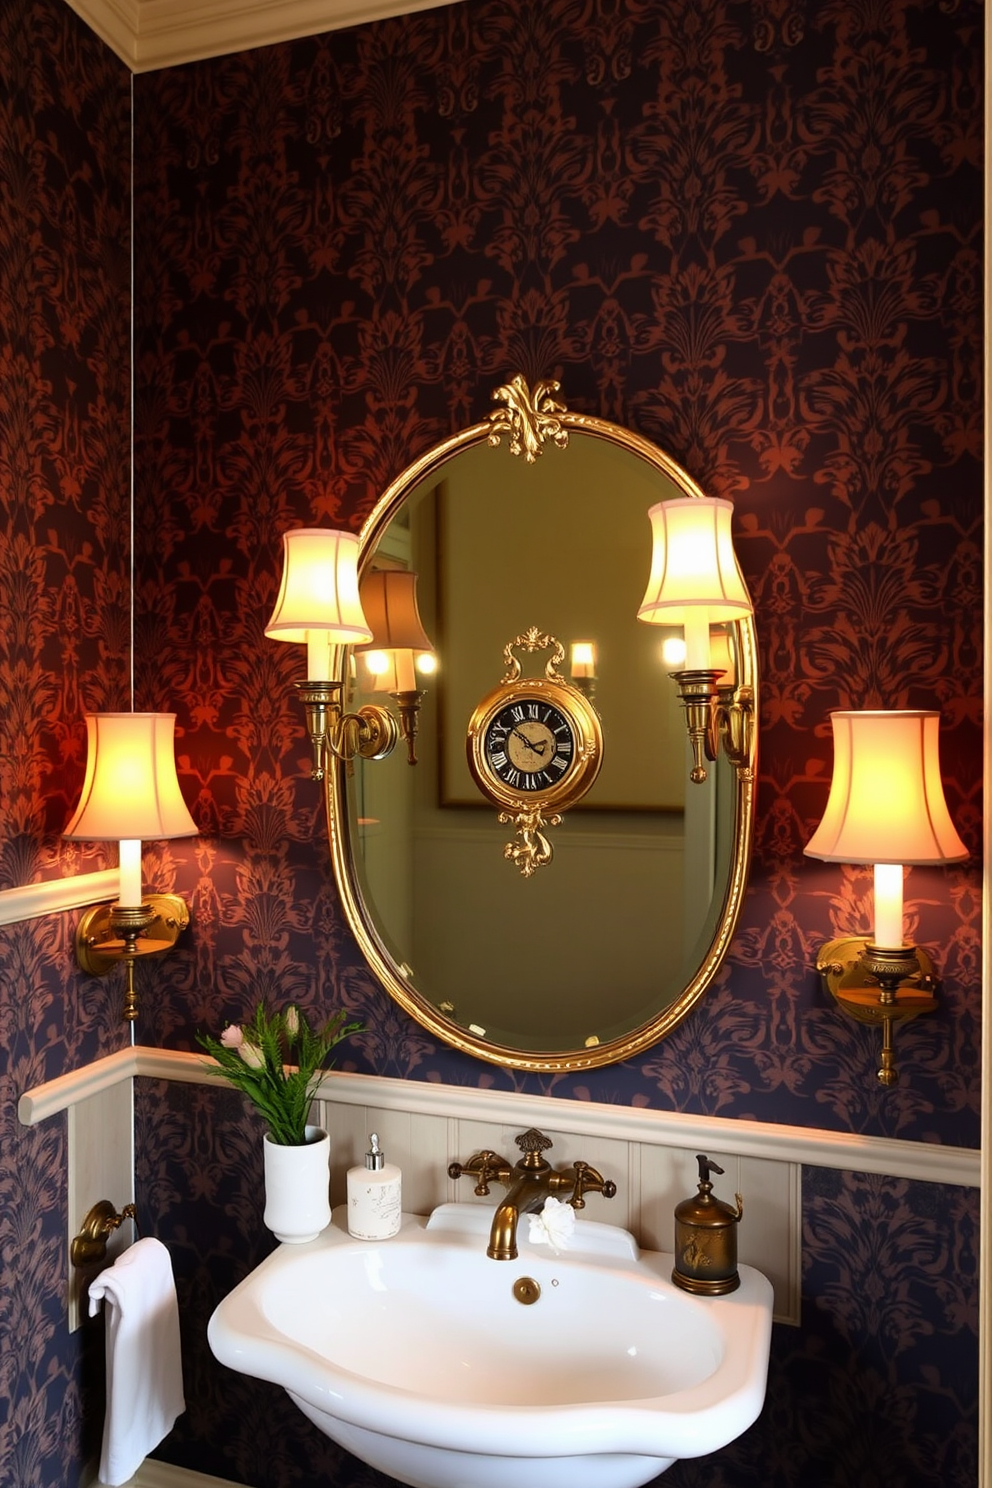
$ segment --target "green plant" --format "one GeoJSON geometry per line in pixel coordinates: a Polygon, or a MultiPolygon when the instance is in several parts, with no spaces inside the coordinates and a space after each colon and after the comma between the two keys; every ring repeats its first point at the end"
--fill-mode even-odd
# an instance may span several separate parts
{"type": "Polygon", "coordinates": [[[345,1012],[337,1012],[318,1030],[312,1029],[304,1012],[292,1004],[283,1012],[269,1014],[263,1002],[256,1007],[252,1020],[244,1025],[228,1025],[218,1039],[208,1034],[197,1033],[197,1041],[215,1060],[223,1076],[247,1097],[267,1122],[272,1140],[281,1145],[305,1145],[308,1115],[330,1051],[340,1042],[363,1027],[359,1022],[345,1023],[345,1012]]]}

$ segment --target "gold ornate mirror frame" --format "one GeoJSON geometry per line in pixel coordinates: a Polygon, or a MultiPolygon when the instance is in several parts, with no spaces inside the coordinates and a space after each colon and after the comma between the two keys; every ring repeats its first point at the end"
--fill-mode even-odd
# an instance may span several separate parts
{"type": "MultiPolygon", "coordinates": [[[[739,693],[749,690],[754,727],[748,730],[746,757],[736,764],[731,860],[722,904],[709,945],[689,983],[644,1023],[628,1033],[592,1046],[563,1051],[524,1051],[476,1036],[470,1029],[450,1019],[413,986],[384,943],[363,892],[350,823],[347,765],[339,760],[324,775],[324,796],[333,869],[349,924],[375,977],[390,995],[418,1024],[444,1043],[483,1060],[507,1068],[552,1073],[583,1070],[629,1059],[658,1042],[674,1029],[696,1005],[717,974],[733,937],[743,902],[752,847],[754,813],[757,692],[756,638],[751,616],[734,622],[739,693]]],[[[497,406],[488,418],[439,443],[406,468],[382,495],[361,530],[360,573],[368,564],[386,530],[409,496],[457,454],[486,442],[496,447],[507,435],[510,451],[530,463],[543,456],[545,445],[566,446],[572,433],[580,433],[622,448],[668,478],[684,496],[703,497],[701,489],[664,451],[634,432],[604,420],[568,411],[557,397],[557,382],[539,382],[532,395],[518,376],[493,394],[497,406]]],[[[338,649],[331,674],[343,682],[348,662],[347,648],[338,649]]],[[[651,553],[645,520],[645,574],[651,553]]]]}

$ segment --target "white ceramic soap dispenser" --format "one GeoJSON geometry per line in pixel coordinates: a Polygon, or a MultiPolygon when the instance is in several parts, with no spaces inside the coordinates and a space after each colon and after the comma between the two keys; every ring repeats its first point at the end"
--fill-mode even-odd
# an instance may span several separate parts
{"type": "Polygon", "coordinates": [[[386,1163],[376,1132],[370,1136],[370,1150],[365,1154],[364,1165],[352,1167],[347,1174],[348,1231],[352,1237],[367,1240],[384,1240],[398,1233],[401,1223],[401,1171],[397,1165],[386,1163]]]}

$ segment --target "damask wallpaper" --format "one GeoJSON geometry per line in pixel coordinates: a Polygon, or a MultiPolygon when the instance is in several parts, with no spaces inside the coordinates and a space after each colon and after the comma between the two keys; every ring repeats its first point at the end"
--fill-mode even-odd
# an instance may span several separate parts
{"type": "MultiPolygon", "coordinates": [[[[104,847],[62,845],[58,837],[82,782],[86,746],[82,710],[129,706],[129,354],[130,84],[125,67],[62,4],[7,0],[0,8],[0,889],[105,866],[104,847]]],[[[82,1463],[99,1442],[100,1418],[87,1384],[98,1375],[103,1338],[67,1334],[64,1298],[66,1214],[64,1122],[59,1117],[32,1129],[19,1125],[15,1109],[21,1091],[107,1054],[125,1042],[124,1029],[97,984],[81,982],[73,966],[73,917],[61,915],[0,928],[0,1485],[9,1488],[75,1483],[82,1463]]]]}
{"type": "MultiPolygon", "coordinates": [[[[195,920],[183,948],[161,963],[137,1033],[142,1043],[191,1048],[195,1030],[238,1018],[262,994],[345,1006],[367,1025],[341,1062],[365,1072],[978,1146],[981,707],[981,7],[977,0],[563,0],[471,0],[418,15],[135,78],[136,706],[176,710],[181,782],[203,835],[146,853],[146,882],[188,895],[195,920]],[[357,527],[385,484],[434,440],[486,413],[493,386],[515,371],[560,377],[569,406],[628,424],[667,448],[707,490],[733,498],[738,549],[756,607],[763,692],[757,846],[741,928],[716,987],[673,1037],[630,1064],[561,1080],[516,1077],[434,1045],[374,986],[346,929],[332,885],[294,691],[303,658],[261,636],[277,589],[281,530],[310,520],[357,527]],[[810,966],[823,939],[870,919],[870,876],[802,857],[827,795],[831,707],[939,706],[947,800],[973,858],[959,868],[911,871],[906,896],[912,928],[944,974],[941,1012],[902,1031],[898,1089],[875,1086],[876,1037],[827,1006],[810,966]]],[[[3,886],[50,867],[82,766],[82,707],[128,706],[128,76],[59,0],[11,0],[0,17],[2,192],[0,716],[3,886]]],[[[804,1176],[804,1326],[776,1331],[769,1401],[761,1423],[731,1450],[667,1474],[670,1485],[975,1485],[977,1196],[952,1188],[810,1169],[804,1176]]],[[[43,1488],[72,1482],[100,1420],[84,1394],[100,1368],[62,1323],[63,1131],[57,1120],[27,1132],[14,1116],[19,1090],[124,1042],[106,990],[71,966],[71,916],[0,930],[3,1071],[2,1235],[4,1408],[0,1484],[43,1488]]],[[[202,1331],[215,1300],[263,1253],[257,1131],[235,1096],[182,1086],[138,1083],[138,1204],[173,1254],[183,1311],[188,1410],[161,1455],[257,1487],[385,1482],[323,1441],[279,1394],[214,1366],[202,1331]]]]}
{"type": "MultiPolygon", "coordinates": [[[[165,963],[144,1038],[188,1047],[197,1026],[237,1019],[259,994],[340,1003],[367,1025],[342,1060],[360,1071],[977,1146],[980,864],[910,874],[906,896],[914,932],[936,952],[944,977],[942,1012],[902,1033],[903,1084],[888,1093],[875,1083],[876,1037],[827,1006],[811,967],[820,942],[870,918],[870,874],[804,860],[802,849],[824,806],[830,770],[831,707],[940,707],[947,796],[958,827],[977,855],[980,823],[981,9],[975,4],[734,3],[728,0],[475,0],[409,17],[137,78],[138,441],[138,668],[144,703],[179,709],[181,777],[205,836],[172,849],[197,922],[188,952],[165,963]],[[277,590],[281,531],[300,522],[358,526],[385,485],[434,441],[486,414],[494,386],[513,371],[560,378],[569,406],[629,425],[669,450],[707,490],[734,499],[738,550],[756,605],[763,696],[757,846],[743,922],[716,988],[670,1039],[629,1064],[559,1080],[512,1075],[437,1046],[386,1000],[364,968],[328,882],[326,849],[294,689],[303,658],[261,636],[277,590]]],[[[673,1468],[670,1484],[974,1483],[974,1195],[882,1180],[810,1172],[806,1187],[804,1329],[778,1335],[770,1401],[761,1427],[716,1460],[673,1468]]],[[[311,1434],[271,1391],[210,1368],[200,1332],[213,1300],[258,1252],[257,1149],[237,1111],[215,1122],[211,1097],[153,1085],[141,1093],[142,1155],[151,1210],[172,1236],[198,1337],[187,1346],[199,1396],[164,1455],[257,1484],[382,1481],[311,1434]]]]}
{"type": "Polygon", "coordinates": [[[876,1057],[877,1034],[838,1016],[810,970],[818,944],[841,929],[870,926],[871,873],[814,863],[801,853],[825,803],[832,754],[827,713],[834,707],[940,707],[947,796],[960,832],[977,855],[980,817],[980,9],[973,4],[799,5],[556,0],[538,6],[475,0],[410,17],[139,77],[136,81],[138,318],[139,690],[144,703],[179,710],[181,777],[205,838],[172,849],[195,902],[193,950],[167,963],[145,1037],[189,1046],[196,1025],[235,1016],[261,991],[343,1000],[369,1027],[354,1051],[357,1068],[401,1077],[554,1089],[555,1094],[977,1145],[978,864],[909,874],[909,924],[936,954],[944,976],[943,1011],[902,1033],[903,1085],[888,1093],[864,1076],[876,1057]],[[757,848],[743,924],[718,987],[675,1035],[628,1066],[546,1081],[504,1073],[441,1049],[392,1009],[362,965],[335,904],[292,680],[302,674],[302,651],[263,640],[279,578],[281,531],[300,522],[359,524],[381,491],[417,453],[488,412],[492,389],[511,371],[560,377],[569,406],[630,425],[668,449],[708,491],[734,499],[738,550],[758,610],[762,716],[757,848]]]}

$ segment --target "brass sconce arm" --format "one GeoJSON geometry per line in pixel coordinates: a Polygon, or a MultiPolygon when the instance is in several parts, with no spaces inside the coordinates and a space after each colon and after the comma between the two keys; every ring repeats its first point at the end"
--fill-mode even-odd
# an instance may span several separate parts
{"type": "Polygon", "coordinates": [[[392,751],[400,735],[400,726],[388,710],[371,704],[363,706],[357,713],[345,713],[342,704],[342,683],[338,681],[308,681],[295,684],[305,708],[306,725],[313,756],[312,778],[319,781],[324,779],[328,754],[345,761],[358,757],[371,760],[383,758],[392,751]]]}
{"type": "Polygon", "coordinates": [[[77,965],[89,975],[102,977],[123,961],[126,969],[124,1019],[133,1022],[138,1014],[138,1002],[134,979],[135,962],[141,957],[164,954],[172,949],[182,931],[186,929],[190,921],[188,906],[180,896],[171,894],[147,894],[139,906],[128,906],[117,903],[96,905],[83,912],[77,926],[75,944],[77,965]]]}
{"type": "Polygon", "coordinates": [[[741,773],[751,770],[754,738],[753,691],[748,687],[721,687],[718,681],[723,672],[708,668],[679,671],[672,673],[686,717],[686,723],[693,759],[690,780],[698,785],[707,779],[706,762],[714,762],[718,757],[721,742],[729,762],[741,773]]]}
{"type": "Polygon", "coordinates": [[[407,744],[408,764],[413,765],[417,764],[416,741],[419,725],[419,714],[424,691],[419,689],[404,690],[390,692],[389,696],[396,702],[399,716],[399,727],[400,735],[407,744]]]}
{"type": "Polygon", "coordinates": [[[878,1082],[888,1087],[898,1082],[893,1039],[894,1025],[933,1011],[939,1006],[937,995],[938,984],[930,958],[916,946],[906,945],[891,949],[878,947],[862,937],[843,937],[825,943],[815,965],[826,989],[846,1014],[860,1022],[882,1026],[883,1038],[881,1060],[877,1073],[878,1082]]]}

